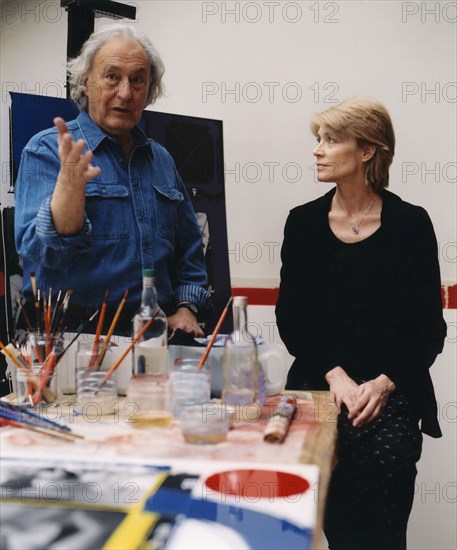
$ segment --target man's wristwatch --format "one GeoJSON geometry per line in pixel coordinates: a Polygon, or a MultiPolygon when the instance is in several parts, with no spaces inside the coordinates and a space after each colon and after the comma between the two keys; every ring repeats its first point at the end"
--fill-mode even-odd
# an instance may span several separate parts
{"type": "Polygon", "coordinates": [[[194,303],[190,302],[179,302],[176,309],[184,308],[188,309],[196,318],[198,315],[198,308],[194,303]]]}

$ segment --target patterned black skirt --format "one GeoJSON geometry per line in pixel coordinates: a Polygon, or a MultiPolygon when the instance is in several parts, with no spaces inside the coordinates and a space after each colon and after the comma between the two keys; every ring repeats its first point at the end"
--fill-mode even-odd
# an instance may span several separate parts
{"type": "Polygon", "coordinates": [[[338,429],[337,464],[332,476],[328,493],[324,529],[331,550],[406,550],[406,529],[413,501],[417,470],[416,464],[420,457],[422,448],[422,434],[419,428],[419,415],[415,406],[401,395],[394,393],[389,398],[388,404],[378,419],[364,427],[354,428],[344,405],[338,419],[338,429]]]}

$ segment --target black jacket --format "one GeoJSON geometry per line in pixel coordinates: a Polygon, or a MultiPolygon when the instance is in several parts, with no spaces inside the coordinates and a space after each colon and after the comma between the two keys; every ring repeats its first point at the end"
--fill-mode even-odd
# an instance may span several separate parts
{"type": "Polygon", "coordinates": [[[436,239],[430,218],[424,209],[405,202],[396,195],[385,190],[380,193],[383,200],[380,228],[365,240],[351,244],[340,242],[329,228],[328,215],[335,188],[322,197],[293,209],[287,219],[282,250],[281,282],[276,312],[279,333],[289,351],[296,359],[289,372],[287,387],[291,389],[328,389],[324,374],[339,364],[357,381],[369,380],[383,373],[396,382],[397,390],[418,404],[422,420],[422,431],[434,437],[440,437],[441,433],[437,419],[437,406],[429,370],[436,357],[442,350],[446,333],[446,324],[442,316],[441,286],[436,239]]]}

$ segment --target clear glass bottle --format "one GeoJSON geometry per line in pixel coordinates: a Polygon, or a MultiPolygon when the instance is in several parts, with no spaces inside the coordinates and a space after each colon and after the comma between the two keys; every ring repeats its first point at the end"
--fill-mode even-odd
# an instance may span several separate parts
{"type": "Polygon", "coordinates": [[[222,400],[226,405],[235,407],[255,404],[259,412],[264,400],[265,385],[258,359],[257,345],[255,339],[248,329],[247,322],[247,297],[238,296],[233,298],[233,308],[234,330],[228,337],[225,343],[223,357],[223,383],[222,400]]]}
{"type": "Polygon", "coordinates": [[[167,364],[168,360],[167,349],[167,319],[165,314],[160,307],[157,300],[157,293],[155,285],[155,273],[153,269],[144,269],[142,273],[143,277],[143,288],[141,301],[141,305],[133,320],[133,338],[137,336],[147,321],[153,317],[155,318],[150,326],[135,345],[133,351],[133,372],[134,374],[167,372],[167,364]]]}

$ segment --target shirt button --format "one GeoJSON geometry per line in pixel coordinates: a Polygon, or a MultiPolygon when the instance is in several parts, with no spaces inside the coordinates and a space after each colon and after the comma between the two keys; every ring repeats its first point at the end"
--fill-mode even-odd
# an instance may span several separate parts
{"type": "Polygon", "coordinates": [[[136,192],[139,188],[139,184],[135,183],[137,184],[133,184],[133,188],[136,192]]]}
{"type": "Polygon", "coordinates": [[[147,244],[146,243],[143,247],[144,252],[148,252],[149,250],[149,245],[147,244]]]}
{"type": "Polygon", "coordinates": [[[142,222],[143,222],[145,218],[143,214],[142,213],[139,217],[139,221],[142,222]]]}

